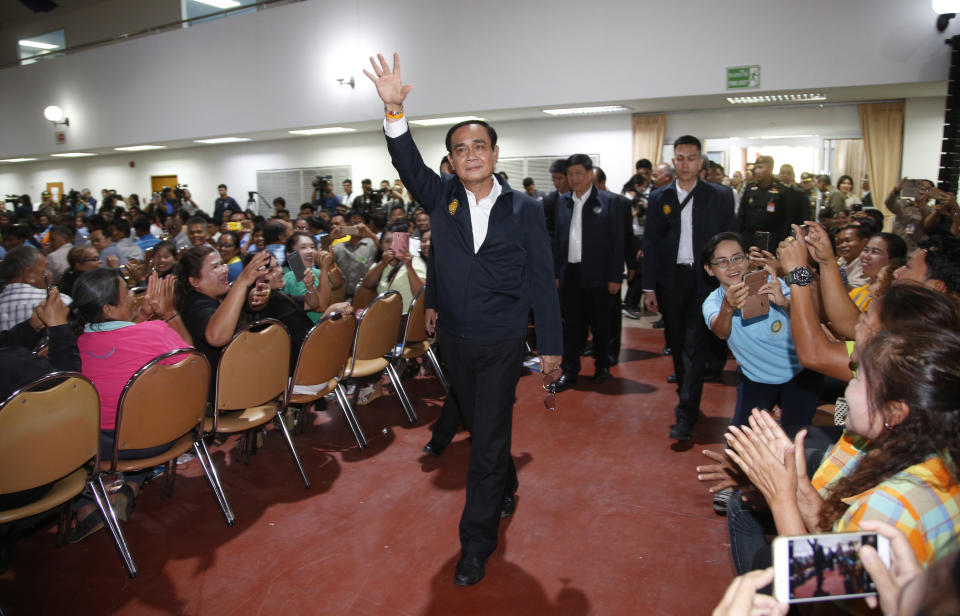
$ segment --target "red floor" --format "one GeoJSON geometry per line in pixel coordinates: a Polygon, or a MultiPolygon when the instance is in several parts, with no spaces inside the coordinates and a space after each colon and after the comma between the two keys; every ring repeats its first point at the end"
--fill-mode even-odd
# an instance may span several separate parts
{"type": "MultiPolygon", "coordinates": [[[[710,497],[694,478],[703,444],[718,443],[736,400],[730,371],[725,384],[706,384],[694,445],[679,448],[666,438],[676,394],[664,378],[672,370],[670,359],[661,355],[662,331],[625,327],[625,346],[612,380],[597,387],[582,377],[579,390],[560,393],[557,412],[545,411],[538,375],[524,376],[519,383],[513,443],[521,479],[517,512],[501,525],[501,545],[488,563],[486,579],[472,588],[454,586],[452,577],[459,550],[457,535],[469,445],[462,433],[438,461],[421,454],[443,390],[433,377],[417,378],[407,386],[420,414],[420,425],[408,427],[398,402],[390,395],[358,410],[371,442],[369,451],[358,452],[338,411],[320,414],[315,425],[295,440],[314,488],[304,490],[279,436],[272,431],[248,467],[233,462],[229,450],[213,453],[238,523],[227,528],[195,461],[181,468],[173,499],[160,501],[157,486],[147,486],[124,530],[141,575],[129,580],[105,530],[76,545],[55,548],[53,531],[33,533],[16,545],[11,568],[0,576],[0,606],[5,614],[347,614],[351,615],[492,614],[709,614],[733,576],[724,518],[713,513],[710,497]]],[[[584,375],[592,374],[592,362],[585,360],[584,375]]]]}

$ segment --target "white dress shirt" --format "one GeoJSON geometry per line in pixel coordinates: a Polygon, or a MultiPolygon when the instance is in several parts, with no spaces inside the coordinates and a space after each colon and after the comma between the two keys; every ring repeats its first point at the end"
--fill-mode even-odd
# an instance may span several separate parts
{"type": "MultiPolygon", "coordinates": [[[[488,195],[478,200],[472,191],[464,189],[467,195],[473,236],[474,252],[478,252],[487,234],[490,214],[493,206],[502,192],[502,187],[495,177],[491,176],[493,187],[488,195]]],[[[384,130],[386,135],[392,139],[398,137],[410,130],[405,117],[395,121],[391,122],[384,119],[384,130]]]]}
{"type": "Polygon", "coordinates": [[[569,242],[567,263],[582,263],[582,217],[583,207],[585,203],[589,198],[594,189],[592,187],[579,198],[575,193],[572,193],[573,203],[569,234],[569,242]]]}
{"type": "MultiPolygon", "coordinates": [[[[681,224],[677,260],[677,265],[693,265],[695,260],[694,256],[693,241],[693,214],[694,200],[692,196],[686,206],[682,209],[680,219],[681,224]]],[[[678,198],[678,207],[696,187],[696,181],[690,190],[683,190],[676,182],[676,187],[678,198]]]]}

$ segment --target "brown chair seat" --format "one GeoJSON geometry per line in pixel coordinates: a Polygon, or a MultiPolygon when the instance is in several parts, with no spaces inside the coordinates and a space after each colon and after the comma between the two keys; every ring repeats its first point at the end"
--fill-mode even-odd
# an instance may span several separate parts
{"type": "MultiPolygon", "coordinates": [[[[176,441],[168,450],[149,458],[130,459],[130,460],[119,459],[116,464],[116,471],[125,472],[140,470],[147,468],[151,468],[168,462],[170,459],[178,457],[193,447],[196,433],[192,431],[176,441]]],[[[101,461],[101,471],[110,472],[112,463],[110,461],[101,461]]]]}
{"type": "Polygon", "coordinates": [[[389,362],[383,358],[377,358],[373,359],[359,359],[355,361],[349,360],[344,372],[344,378],[361,378],[377,374],[381,372],[387,367],[389,362]]]}
{"type": "MultiPolygon", "coordinates": [[[[232,433],[245,431],[267,423],[277,416],[277,403],[270,403],[232,412],[221,412],[218,420],[217,433],[232,433]]],[[[208,417],[204,421],[204,430],[210,432],[213,427],[213,419],[208,417]]]]}
{"type": "Polygon", "coordinates": [[[316,400],[326,395],[335,389],[339,382],[337,378],[333,378],[322,386],[320,389],[313,393],[291,393],[289,402],[293,404],[305,404],[316,400]]]}
{"type": "Polygon", "coordinates": [[[430,342],[426,340],[410,343],[404,347],[401,357],[404,359],[413,359],[425,355],[430,349],[430,342]]]}
{"type": "Polygon", "coordinates": [[[87,478],[86,469],[80,468],[53,484],[52,489],[38,500],[18,508],[0,511],[0,524],[8,523],[48,511],[70,500],[78,494],[83,491],[87,478]]]}

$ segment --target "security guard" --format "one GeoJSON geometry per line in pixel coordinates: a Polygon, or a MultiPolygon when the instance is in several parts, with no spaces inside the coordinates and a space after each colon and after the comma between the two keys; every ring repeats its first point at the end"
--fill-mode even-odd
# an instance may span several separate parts
{"type": "Polygon", "coordinates": [[[800,188],[804,193],[809,202],[809,216],[808,220],[814,220],[816,215],[821,197],[819,190],[816,185],[816,178],[814,174],[809,172],[803,172],[801,175],[801,181],[800,188]]]}
{"type": "Polygon", "coordinates": [[[759,245],[754,234],[759,231],[771,233],[766,248],[773,251],[779,243],[790,234],[792,224],[802,225],[807,209],[807,201],[799,192],[785,185],[773,176],[774,159],[770,156],[759,156],[753,168],[754,179],[747,186],[742,196],[739,210],[740,230],[744,237],[754,245],[759,245]]]}

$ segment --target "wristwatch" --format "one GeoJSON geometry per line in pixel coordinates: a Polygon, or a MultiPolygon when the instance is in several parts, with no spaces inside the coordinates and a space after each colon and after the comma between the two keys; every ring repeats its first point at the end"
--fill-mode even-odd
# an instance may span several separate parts
{"type": "Polygon", "coordinates": [[[796,268],[784,276],[784,281],[789,285],[807,286],[809,284],[813,281],[813,274],[810,269],[801,266],[796,268]]]}

